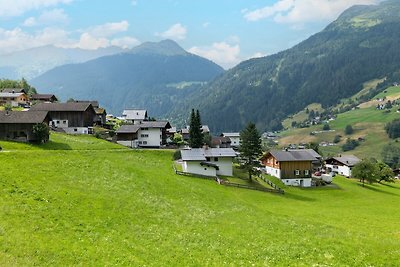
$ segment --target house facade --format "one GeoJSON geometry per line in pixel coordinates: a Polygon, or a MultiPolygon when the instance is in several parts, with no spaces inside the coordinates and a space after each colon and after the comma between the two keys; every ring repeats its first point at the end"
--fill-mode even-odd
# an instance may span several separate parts
{"type": "Polygon", "coordinates": [[[274,176],[278,178],[286,185],[292,186],[309,187],[312,185],[312,178],[313,164],[317,159],[315,156],[315,150],[312,154],[309,150],[286,150],[282,151],[274,150],[263,156],[262,160],[261,160],[267,174],[274,176]]]}
{"type": "Polygon", "coordinates": [[[136,124],[140,124],[140,123],[148,120],[148,118],[147,111],[142,109],[127,109],[123,111],[122,115],[122,119],[126,121],[128,123],[136,124]]]}
{"type": "Polygon", "coordinates": [[[34,94],[30,97],[30,101],[33,102],[33,101],[38,102],[48,102],[53,103],[58,101],[57,97],[53,94],[34,94]]]}
{"type": "Polygon", "coordinates": [[[227,137],[230,139],[231,143],[231,147],[238,148],[240,147],[240,133],[236,132],[237,133],[222,133],[222,136],[227,137]]]}
{"type": "Polygon", "coordinates": [[[352,169],[355,165],[361,161],[359,158],[353,155],[343,155],[343,156],[328,158],[325,162],[325,169],[329,172],[333,172],[347,177],[351,177],[352,175],[352,169]]]}
{"type": "Polygon", "coordinates": [[[27,95],[23,92],[17,92],[19,93],[11,92],[12,93],[6,92],[0,92],[0,105],[10,104],[12,107],[18,107],[18,106],[27,104],[29,99],[27,95]]]}
{"type": "Polygon", "coordinates": [[[141,147],[154,148],[158,148],[167,144],[167,130],[172,126],[166,121],[144,121],[143,123],[137,124],[122,125],[116,132],[117,136],[117,143],[128,147],[137,148],[141,147]]]}
{"type": "Polygon", "coordinates": [[[187,173],[200,175],[214,177],[218,175],[227,176],[233,176],[233,170],[232,163],[233,159],[236,155],[235,151],[231,148],[206,148],[194,148],[186,150],[181,150],[181,152],[183,171],[187,173]]]}
{"type": "Polygon", "coordinates": [[[51,127],[60,129],[69,134],[91,134],[93,131],[94,120],[96,115],[96,113],[93,107],[90,103],[83,103],[69,102],[67,103],[39,103],[31,107],[30,111],[48,111],[49,115],[51,119],[50,124],[51,127]]]}
{"type": "Polygon", "coordinates": [[[25,142],[32,142],[37,141],[35,136],[33,134],[33,126],[39,123],[44,123],[48,126],[50,119],[47,111],[0,111],[0,140],[9,140],[25,142]]]}

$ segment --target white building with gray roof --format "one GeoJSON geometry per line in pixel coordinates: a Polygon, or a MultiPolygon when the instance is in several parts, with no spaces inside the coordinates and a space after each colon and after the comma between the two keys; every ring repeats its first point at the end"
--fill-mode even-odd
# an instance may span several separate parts
{"type": "Polygon", "coordinates": [[[234,150],[230,148],[193,148],[188,150],[181,150],[181,155],[183,163],[183,171],[188,173],[214,177],[218,175],[227,176],[233,176],[233,171],[232,162],[234,157],[236,157],[236,154],[234,150]]]}

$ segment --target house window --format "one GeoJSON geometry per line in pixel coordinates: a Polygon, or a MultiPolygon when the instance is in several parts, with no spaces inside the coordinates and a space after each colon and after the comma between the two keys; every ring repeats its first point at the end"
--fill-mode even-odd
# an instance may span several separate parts
{"type": "Polygon", "coordinates": [[[74,128],[74,132],[77,132],[77,128],[74,128]]]}
{"type": "Polygon", "coordinates": [[[66,124],[66,121],[64,119],[63,124],[66,124]]]}
{"type": "Polygon", "coordinates": [[[147,144],[147,141],[143,141],[143,144],[147,144]]]}
{"type": "Polygon", "coordinates": [[[300,175],[300,170],[295,170],[295,174],[296,176],[300,175]]]}
{"type": "Polygon", "coordinates": [[[149,137],[149,135],[147,134],[141,134],[142,139],[144,137],[149,137]]]}
{"type": "Polygon", "coordinates": [[[217,157],[215,157],[214,160],[216,162],[220,159],[217,157]]]}
{"type": "Polygon", "coordinates": [[[147,128],[142,128],[143,131],[147,131],[149,129],[147,128]]]}
{"type": "Polygon", "coordinates": [[[309,170],[305,170],[304,173],[305,175],[309,175],[309,170]]]}
{"type": "Polygon", "coordinates": [[[138,144],[141,145],[142,143],[142,141],[138,141],[138,144]]]}
{"type": "Polygon", "coordinates": [[[56,123],[59,124],[60,122],[58,119],[56,123]]]}
{"type": "Polygon", "coordinates": [[[210,161],[210,157],[206,157],[206,161],[210,161]]]}

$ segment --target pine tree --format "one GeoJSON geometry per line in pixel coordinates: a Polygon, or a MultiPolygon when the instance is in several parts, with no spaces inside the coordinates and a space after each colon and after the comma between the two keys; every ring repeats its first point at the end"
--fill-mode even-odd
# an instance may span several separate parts
{"type": "Polygon", "coordinates": [[[191,148],[200,148],[203,144],[203,135],[201,131],[201,120],[199,110],[195,112],[193,108],[191,114],[190,118],[190,122],[189,127],[190,125],[189,132],[189,144],[191,148]]]}
{"type": "Polygon", "coordinates": [[[254,123],[249,123],[244,130],[240,132],[240,154],[241,158],[245,161],[244,166],[247,170],[249,175],[249,181],[252,181],[251,176],[256,172],[254,168],[260,166],[259,162],[258,160],[262,153],[262,144],[261,140],[260,135],[254,123]]]}

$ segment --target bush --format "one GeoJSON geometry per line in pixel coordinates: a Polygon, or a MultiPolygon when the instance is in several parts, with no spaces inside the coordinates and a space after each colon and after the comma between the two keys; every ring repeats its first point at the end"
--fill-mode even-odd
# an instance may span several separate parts
{"type": "Polygon", "coordinates": [[[390,139],[395,139],[399,137],[400,137],[400,119],[396,119],[386,124],[385,129],[390,139]]]}
{"type": "Polygon", "coordinates": [[[37,143],[44,143],[48,141],[49,139],[49,134],[50,134],[48,125],[47,125],[44,123],[39,123],[34,125],[32,131],[37,143]]]}
{"type": "Polygon", "coordinates": [[[181,151],[180,150],[176,150],[173,155],[173,160],[177,160],[181,159],[181,151]]]}
{"type": "Polygon", "coordinates": [[[328,123],[326,123],[325,125],[324,123],[323,130],[325,131],[330,130],[330,127],[328,123]]]}
{"type": "Polygon", "coordinates": [[[336,135],[334,138],[333,143],[339,143],[341,140],[341,136],[340,135],[336,135]]]}
{"type": "Polygon", "coordinates": [[[354,150],[358,145],[359,147],[359,142],[356,140],[351,139],[347,139],[346,143],[342,146],[343,151],[347,151],[354,150]]]}
{"type": "Polygon", "coordinates": [[[351,135],[354,131],[354,130],[351,125],[347,125],[345,128],[345,134],[347,135],[351,135]]]}

